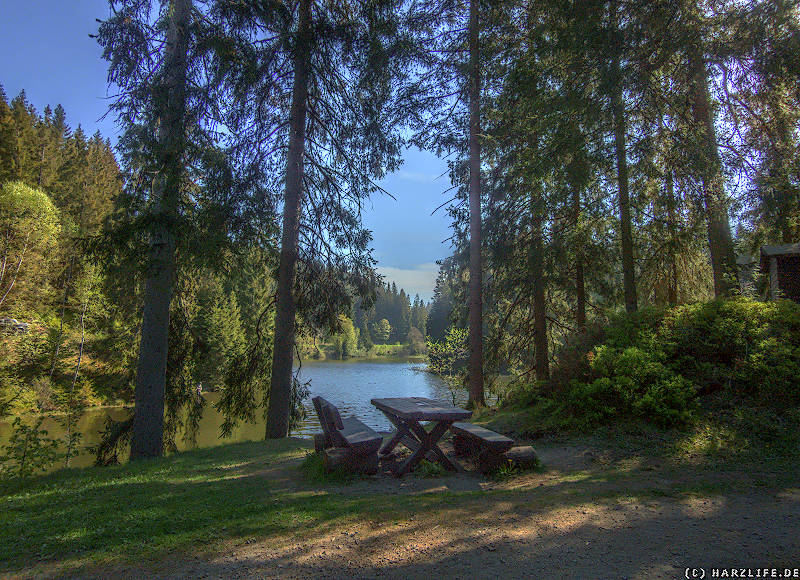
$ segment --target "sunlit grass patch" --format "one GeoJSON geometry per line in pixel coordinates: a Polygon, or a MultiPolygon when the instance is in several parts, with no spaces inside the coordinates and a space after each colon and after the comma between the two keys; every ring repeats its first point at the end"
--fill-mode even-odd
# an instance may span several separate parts
{"type": "Polygon", "coordinates": [[[300,470],[305,480],[311,483],[324,484],[344,484],[364,477],[354,473],[342,467],[329,471],[325,468],[323,455],[319,453],[307,453],[300,466],[300,470]]]}

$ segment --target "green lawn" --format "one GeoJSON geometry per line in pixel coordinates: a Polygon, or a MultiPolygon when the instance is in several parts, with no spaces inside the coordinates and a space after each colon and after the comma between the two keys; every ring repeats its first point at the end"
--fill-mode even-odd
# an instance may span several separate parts
{"type": "Polygon", "coordinates": [[[432,497],[341,496],[323,491],[332,485],[304,479],[299,466],[311,443],[289,438],[285,440],[235,444],[181,453],[167,458],[108,468],[69,469],[42,476],[0,483],[0,572],[21,570],[36,562],[53,564],[66,569],[95,564],[157,559],[170,553],[184,551],[215,552],[223,542],[325,528],[352,517],[374,514],[383,518],[404,513],[415,506],[423,508],[434,502],[432,497]]]}
{"type": "MultiPolygon", "coordinates": [[[[354,482],[319,475],[315,461],[306,462],[307,470],[300,469],[311,442],[297,439],[234,444],[180,453],[163,459],[107,468],[68,469],[42,476],[0,483],[0,572],[23,572],[49,576],[117,564],[144,565],[171,557],[218,554],[247,541],[311,537],[357,522],[385,523],[406,520],[417,514],[445,521],[469,521],[499,504],[510,510],[528,510],[538,506],[566,506],[586,502],[616,501],[620,497],[723,493],[765,485],[777,488],[797,487],[799,467],[794,457],[775,458],[772,462],[711,458],[701,461],[673,461],[663,456],[657,479],[633,450],[610,438],[604,441],[618,457],[612,463],[595,463],[595,467],[562,471],[556,478],[551,473],[511,474],[506,488],[502,481],[488,491],[462,485],[450,487],[437,480],[424,480],[444,489],[426,493],[399,493],[401,481],[390,478],[354,482]]],[[[552,449],[571,451],[575,441],[557,441],[552,449]]],[[[466,476],[449,478],[463,483],[466,476]]],[[[544,440],[536,448],[548,450],[544,440]]],[[[642,447],[649,455],[653,448],[642,447]]]]}

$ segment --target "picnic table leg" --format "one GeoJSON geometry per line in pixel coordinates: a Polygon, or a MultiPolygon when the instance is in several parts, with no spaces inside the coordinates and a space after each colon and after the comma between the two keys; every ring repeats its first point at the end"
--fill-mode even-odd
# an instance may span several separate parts
{"type": "Polygon", "coordinates": [[[409,426],[416,431],[417,426],[424,435],[420,436],[420,447],[400,465],[397,471],[398,476],[405,474],[417,465],[435,445],[448,429],[452,421],[445,421],[437,423],[430,433],[426,432],[417,421],[409,421],[409,426]]]}
{"type": "Polygon", "coordinates": [[[396,429],[395,433],[390,440],[383,445],[379,451],[379,455],[386,455],[392,452],[404,436],[411,434],[407,426],[403,421],[389,413],[384,412],[384,414],[390,422],[394,425],[396,429]]]}
{"type": "MultiPolygon", "coordinates": [[[[444,429],[439,437],[432,441],[432,446],[430,450],[436,457],[438,462],[442,464],[447,469],[451,471],[463,471],[463,469],[458,465],[452,462],[437,445],[439,440],[449,428],[453,421],[443,421],[438,424],[445,424],[444,429]]],[[[424,440],[422,439],[429,436],[426,430],[418,423],[413,423],[409,426],[419,440],[424,440]]]]}

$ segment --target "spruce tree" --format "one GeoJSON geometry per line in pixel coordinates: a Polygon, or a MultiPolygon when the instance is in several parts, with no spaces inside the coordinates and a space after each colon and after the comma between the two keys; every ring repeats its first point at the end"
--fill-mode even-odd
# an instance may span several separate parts
{"type": "Polygon", "coordinates": [[[149,220],[148,229],[149,245],[143,302],[141,334],[136,377],[135,406],[131,440],[131,460],[159,456],[163,453],[164,403],[170,322],[170,309],[176,274],[177,223],[186,170],[188,91],[193,0],[170,0],[162,9],[153,23],[148,3],[132,1],[119,3],[112,0],[113,15],[100,26],[99,40],[104,49],[104,56],[110,63],[109,79],[123,88],[123,95],[115,105],[125,130],[123,145],[136,152],[137,147],[147,148],[154,171],[148,206],[149,220]],[[162,38],[159,30],[166,30],[162,38]]]}
{"type": "Polygon", "coordinates": [[[250,2],[221,6],[219,14],[240,59],[229,62],[231,100],[239,107],[236,122],[248,153],[258,160],[265,176],[282,194],[274,205],[282,208],[280,259],[276,275],[275,330],[266,436],[272,438],[287,436],[294,381],[292,371],[297,315],[312,327],[338,328],[338,314],[350,308],[349,288],[366,297],[371,292],[376,278],[368,245],[370,237],[359,221],[363,198],[380,190],[374,181],[398,166],[402,140],[395,129],[406,119],[400,103],[407,49],[400,25],[402,3],[393,1],[315,3],[307,0],[270,4],[250,2]]]}

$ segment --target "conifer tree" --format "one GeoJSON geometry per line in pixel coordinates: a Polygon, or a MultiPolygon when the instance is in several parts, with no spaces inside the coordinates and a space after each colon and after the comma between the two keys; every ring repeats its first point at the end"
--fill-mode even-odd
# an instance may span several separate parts
{"type": "Polygon", "coordinates": [[[488,59],[481,40],[487,24],[487,7],[478,0],[454,2],[443,0],[426,0],[418,4],[416,14],[422,71],[417,80],[415,88],[422,109],[428,111],[428,116],[418,119],[416,141],[419,146],[434,149],[438,155],[457,155],[456,159],[450,162],[450,176],[456,195],[449,202],[458,201],[449,207],[456,226],[455,243],[467,246],[469,277],[467,299],[467,322],[469,330],[469,355],[467,379],[469,394],[468,406],[481,406],[485,404],[483,366],[483,301],[481,153],[482,124],[481,115],[486,78],[482,67],[488,59]]]}
{"type": "Polygon", "coordinates": [[[708,25],[703,23],[702,10],[697,2],[684,2],[683,10],[685,46],[689,78],[689,96],[697,139],[696,146],[703,199],[707,216],[708,239],[716,296],[722,296],[730,293],[732,280],[736,275],[735,252],[728,213],[729,205],[726,197],[722,163],[719,154],[712,102],[708,87],[709,81],[705,51],[706,40],[703,34],[708,25]]]}
{"type": "Polygon", "coordinates": [[[113,16],[101,24],[99,40],[104,47],[104,56],[110,63],[109,79],[125,89],[123,96],[116,105],[126,129],[124,145],[132,149],[144,146],[151,155],[152,187],[150,194],[149,251],[145,282],[143,315],[136,377],[135,408],[131,439],[131,459],[160,456],[163,452],[164,406],[171,304],[176,276],[176,228],[186,170],[187,125],[192,9],[192,0],[171,0],[164,6],[155,23],[151,21],[149,3],[133,1],[118,3],[112,0],[113,16]],[[160,42],[158,29],[166,30],[162,49],[156,48],[160,42]]]}
{"type": "Polygon", "coordinates": [[[245,2],[221,7],[220,14],[231,38],[231,49],[246,56],[230,62],[232,101],[240,106],[237,121],[244,142],[260,162],[265,178],[283,193],[275,205],[282,208],[280,256],[276,278],[275,339],[273,351],[266,435],[271,438],[287,436],[294,381],[292,371],[297,315],[312,327],[339,328],[338,314],[350,307],[348,287],[367,297],[376,279],[368,246],[370,237],[360,224],[360,209],[364,197],[381,189],[372,181],[399,164],[401,140],[395,129],[405,118],[397,99],[402,90],[406,41],[398,23],[402,3],[394,1],[316,3],[306,0],[284,3],[245,2]]]}
{"type": "Polygon", "coordinates": [[[3,183],[13,178],[14,172],[13,168],[14,160],[13,150],[14,138],[14,125],[10,107],[2,84],[0,84],[0,183],[3,183]]]}

